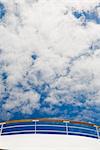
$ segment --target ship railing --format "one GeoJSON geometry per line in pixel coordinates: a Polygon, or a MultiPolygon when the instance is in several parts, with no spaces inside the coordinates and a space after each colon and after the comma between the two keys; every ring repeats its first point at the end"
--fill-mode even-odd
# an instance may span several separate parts
{"type": "Polygon", "coordinates": [[[100,126],[98,126],[95,124],[91,124],[91,123],[75,121],[70,120],[56,119],[48,119],[44,118],[46,119],[35,119],[19,120],[15,120],[11,121],[3,122],[0,123],[0,135],[2,136],[6,135],[23,134],[54,134],[71,135],[84,136],[94,138],[100,139],[100,126]]]}

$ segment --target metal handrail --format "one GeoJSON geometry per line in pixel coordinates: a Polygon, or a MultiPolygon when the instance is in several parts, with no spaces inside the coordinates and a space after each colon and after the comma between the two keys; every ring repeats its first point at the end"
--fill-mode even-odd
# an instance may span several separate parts
{"type": "Polygon", "coordinates": [[[85,130],[92,131],[96,132],[96,130],[87,128],[81,127],[71,126],[67,126],[70,128],[80,129],[85,130]]]}
{"type": "MultiPolygon", "coordinates": [[[[4,129],[9,129],[23,127],[31,127],[29,126],[33,127],[31,126],[35,127],[35,126],[35,125],[18,125],[16,126],[10,126],[2,128],[4,129]]],[[[77,128],[75,129],[87,130],[95,132],[97,131],[93,129],[84,128],[82,127],[68,126],[68,127],[68,128],[73,129],[77,128]]],[[[36,125],[38,127],[44,127],[42,126],[51,127],[56,127],[65,128],[67,126],[55,125],[48,125],[38,124],[40,125],[36,125]]],[[[19,131],[20,131],[20,130],[19,129],[19,131]]],[[[30,130],[29,129],[29,131],[30,131],[30,130]]],[[[48,131],[49,131],[49,130],[48,129],[48,131]]],[[[60,131],[59,130],[59,132],[60,132],[60,131]]],[[[70,131],[69,130],[69,132],[70,132],[70,131]]]]}
{"type": "Polygon", "coordinates": [[[95,124],[93,124],[85,122],[74,121],[70,120],[58,119],[53,119],[41,118],[39,119],[34,119],[18,120],[12,120],[4,122],[2,122],[0,123],[1,127],[0,131],[1,135],[12,134],[33,132],[31,133],[38,133],[40,132],[44,133],[53,132],[58,133],[73,134],[73,135],[75,134],[80,135],[78,134],[92,137],[95,137],[99,139],[100,137],[100,130],[99,132],[100,127],[95,124]],[[34,127],[34,129],[33,130],[27,129],[29,130],[17,130],[9,131],[7,132],[3,130],[5,129],[11,129],[15,128],[20,129],[20,127],[34,127]],[[36,128],[41,126],[42,127],[59,127],[57,128],[61,127],[66,129],[62,130],[57,130],[56,128],[56,130],[52,128],[47,130],[48,129],[43,130],[45,129],[38,129],[36,128]],[[85,132],[79,131],[78,132],[74,131],[70,131],[70,129],[73,129],[86,130],[85,132]],[[70,124],[70,123],[74,125],[76,124],[77,125],[81,125],[88,126],[88,127],[74,126],[67,125],[70,124]],[[32,123],[30,122],[34,122],[34,124],[24,124],[26,125],[22,124],[18,125],[15,123],[32,123]],[[43,122],[46,123],[62,123],[65,125],[57,124],[43,124],[43,122]],[[95,132],[94,134],[92,133],[88,133],[86,132],[91,131],[95,132]],[[94,129],[88,128],[90,127],[89,126],[96,128],[94,129]],[[37,124],[37,122],[41,123],[42,124],[37,124]],[[10,126],[7,126],[8,125],[10,126]]]}
{"type": "Polygon", "coordinates": [[[16,126],[11,126],[3,127],[3,129],[7,129],[19,127],[26,127],[30,126],[29,127],[34,125],[14,125],[16,126]]]}
{"type": "MultiPolygon", "coordinates": [[[[11,126],[3,127],[3,129],[17,128],[20,127],[29,127],[34,126],[36,125],[14,125],[16,126],[11,126]]],[[[96,130],[82,127],[72,126],[67,126],[70,128],[75,129],[79,129],[92,131],[96,132],[96,130]]],[[[66,126],[62,125],[57,125],[43,124],[37,124],[36,126],[43,126],[41,127],[46,126],[50,127],[48,126],[52,127],[50,126],[54,127],[58,127],[63,128],[66,126]]]]}
{"type": "Polygon", "coordinates": [[[85,133],[79,132],[70,132],[68,133],[77,134],[89,136],[97,137],[97,135],[85,133]]]}
{"type": "MultiPolygon", "coordinates": [[[[19,131],[21,130],[17,131],[13,131],[7,132],[2,133],[2,135],[9,134],[22,133],[28,133],[32,132],[35,133],[35,130],[27,130],[19,131]]],[[[47,132],[45,133],[51,132],[62,133],[66,133],[66,131],[50,130],[37,130],[36,133],[40,132],[44,133],[47,132]]],[[[70,133],[75,134],[86,135],[90,136],[97,137],[97,135],[85,133],[79,132],[70,132],[69,130],[69,135],[70,133]]]]}
{"type": "Polygon", "coordinates": [[[17,120],[10,120],[5,122],[1,122],[0,124],[4,124],[17,123],[31,122],[35,121],[48,122],[63,122],[61,123],[66,122],[76,124],[84,125],[93,126],[98,126],[99,129],[100,127],[100,126],[97,125],[92,123],[84,122],[77,121],[62,119],[53,119],[43,118],[39,118],[37,119],[31,119],[17,120]]]}
{"type": "Polygon", "coordinates": [[[23,130],[21,131],[15,131],[5,132],[1,134],[3,135],[8,134],[12,134],[15,133],[13,134],[17,133],[21,133],[19,132],[24,133],[26,133],[33,132],[34,134],[35,130],[23,130]]]}
{"type": "MultiPolygon", "coordinates": [[[[13,126],[3,127],[3,129],[14,128],[21,127],[25,127],[34,126],[36,125],[17,125],[13,126]]],[[[63,125],[56,125],[44,124],[38,124],[35,126],[46,126],[50,127],[48,126],[57,127],[66,127],[63,125]]]]}

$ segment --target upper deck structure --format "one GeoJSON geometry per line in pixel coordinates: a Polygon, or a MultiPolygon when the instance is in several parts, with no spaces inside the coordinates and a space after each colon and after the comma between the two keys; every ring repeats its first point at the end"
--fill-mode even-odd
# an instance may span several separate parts
{"type": "Polygon", "coordinates": [[[0,123],[1,132],[0,141],[0,148],[12,150],[34,150],[32,149],[39,150],[41,149],[46,150],[52,149],[61,150],[65,150],[67,147],[67,150],[73,150],[71,149],[78,150],[96,150],[94,149],[98,150],[100,149],[100,145],[99,141],[100,137],[100,126],[97,126],[97,125],[85,122],[81,122],[69,120],[59,119],[49,119],[45,118],[43,119],[39,118],[41,119],[34,119],[20,120],[16,120],[4,122],[0,123]]]}

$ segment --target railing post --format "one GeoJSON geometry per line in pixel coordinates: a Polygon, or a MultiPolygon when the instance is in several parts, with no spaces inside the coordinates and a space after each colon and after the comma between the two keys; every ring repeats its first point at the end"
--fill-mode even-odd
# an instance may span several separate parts
{"type": "Polygon", "coordinates": [[[37,127],[36,129],[37,124],[36,123],[40,120],[32,120],[35,124],[35,133],[36,135],[37,127]]]}
{"type": "Polygon", "coordinates": [[[98,126],[95,125],[97,134],[98,139],[100,139],[99,130],[98,126]]]}
{"type": "Polygon", "coordinates": [[[35,135],[36,133],[36,120],[35,122],[35,135]]]}
{"type": "Polygon", "coordinates": [[[1,124],[0,135],[2,135],[3,129],[3,127],[4,123],[1,124]]]}
{"type": "Polygon", "coordinates": [[[64,121],[66,128],[66,133],[68,136],[69,128],[68,130],[68,125],[69,121],[64,121]]]}

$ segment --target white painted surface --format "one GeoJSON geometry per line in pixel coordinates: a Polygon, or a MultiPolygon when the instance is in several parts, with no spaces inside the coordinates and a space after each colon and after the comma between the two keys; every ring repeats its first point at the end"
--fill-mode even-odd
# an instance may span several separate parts
{"type": "Polygon", "coordinates": [[[39,134],[37,135],[33,134],[33,135],[28,134],[26,135],[19,135],[1,136],[0,139],[0,148],[4,148],[10,150],[100,150],[100,140],[91,138],[77,136],[65,135],[45,135],[39,134]]]}

